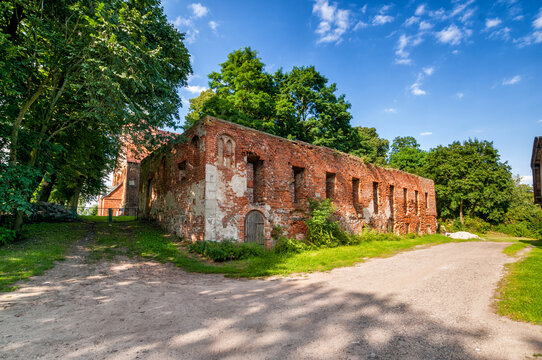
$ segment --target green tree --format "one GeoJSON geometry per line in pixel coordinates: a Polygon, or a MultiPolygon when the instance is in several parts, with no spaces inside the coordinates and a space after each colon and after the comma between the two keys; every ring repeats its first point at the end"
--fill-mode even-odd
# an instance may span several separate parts
{"type": "Polygon", "coordinates": [[[374,127],[353,127],[353,141],[352,148],[350,152],[355,155],[362,157],[367,161],[379,165],[383,165],[387,163],[387,155],[389,147],[389,140],[380,138],[374,127]]]}
{"type": "Polygon", "coordinates": [[[431,150],[427,156],[425,171],[426,176],[434,180],[439,214],[443,217],[459,217],[462,223],[464,215],[481,218],[486,221],[494,223],[502,221],[511,203],[513,184],[510,168],[506,162],[501,162],[500,157],[492,142],[469,139],[463,143],[455,142],[447,146],[440,146],[431,150]]]}
{"type": "Polygon", "coordinates": [[[189,126],[206,115],[215,116],[276,135],[295,140],[300,140],[317,145],[330,147],[338,150],[355,154],[379,163],[385,163],[385,154],[388,144],[387,140],[380,139],[373,128],[352,129],[350,122],[352,117],[349,111],[351,106],[346,100],[344,95],[337,95],[337,84],[331,83],[312,66],[304,67],[295,67],[289,72],[278,71],[272,75],[265,72],[265,66],[255,51],[249,48],[244,48],[228,54],[228,60],[220,65],[222,70],[209,74],[209,89],[192,100],[185,126],[189,126]]]}
{"type": "Polygon", "coordinates": [[[188,53],[183,43],[183,36],[168,23],[159,2],[155,0],[118,0],[89,2],[81,0],[27,1],[14,0],[0,5],[0,110],[0,130],[6,139],[1,150],[9,152],[3,164],[0,181],[9,191],[0,195],[0,203],[7,212],[17,212],[15,227],[20,228],[23,212],[29,208],[28,200],[50,165],[48,160],[68,147],[62,140],[72,130],[86,132],[86,136],[92,136],[119,140],[124,132],[134,133],[147,132],[163,126],[176,127],[177,109],[182,104],[175,89],[184,85],[191,70],[188,53]],[[15,180],[21,176],[25,176],[25,182],[15,180]]]}
{"type": "Polygon", "coordinates": [[[208,115],[224,116],[231,120],[256,129],[274,133],[274,97],[276,90],[273,77],[264,71],[265,66],[255,51],[247,47],[229,54],[226,62],[220,64],[220,72],[212,72],[209,76],[209,87],[217,96],[214,100],[213,107],[207,106],[208,115]]]}
{"type": "Polygon", "coordinates": [[[393,141],[391,148],[389,159],[389,163],[392,167],[411,173],[421,175],[423,176],[427,158],[427,152],[423,151],[414,137],[408,136],[404,137],[396,137],[393,141]]]}

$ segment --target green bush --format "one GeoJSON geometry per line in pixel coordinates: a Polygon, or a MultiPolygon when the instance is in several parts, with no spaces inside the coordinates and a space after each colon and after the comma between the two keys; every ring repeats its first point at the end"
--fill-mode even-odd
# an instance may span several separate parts
{"type": "Polygon", "coordinates": [[[443,220],[444,225],[447,231],[452,232],[462,231],[466,231],[476,233],[480,233],[484,234],[491,230],[491,224],[490,224],[479,218],[474,218],[466,216],[464,218],[464,224],[461,223],[459,219],[453,219],[443,220]]]}
{"type": "Polygon", "coordinates": [[[349,244],[349,239],[348,234],[341,229],[334,216],[336,209],[330,198],[322,201],[316,200],[309,200],[309,208],[311,212],[311,216],[306,221],[308,229],[308,243],[316,247],[335,247],[341,245],[349,244]]]}
{"type": "Polygon", "coordinates": [[[380,233],[376,231],[366,230],[359,234],[355,234],[349,235],[349,244],[359,244],[363,242],[380,241],[397,241],[402,239],[397,235],[389,233],[380,233]]]}
{"type": "Polygon", "coordinates": [[[309,248],[306,243],[290,238],[282,237],[278,239],[273,248],[273,252],[280,254],[297,253],[301,253],[309,248]]]}
{"type": "Polygon", "coordinates": [[[260,256],[264,255],[265,251],[260,245],[253,243],[240,243],[234,240],[227,239],[221,242],[213,241],[201,241],[193,243],[189,245],[189,251],[203,255],[208,257],[214,261],[221,262],[231,260],[237,260],[260,256]]]}
{"type": "Polygon", "coordinates": [[[510,224],[500,224],[495,227],[496,231],[504,233],[508,235],[519,237],[525,237],[539,239],[541,236],[540,232],[533,228],[533,224],[528,222],[524,221],[510,224]]]}
{"type": "Polygon", "coordinates": [[[7,245],[11,243],[15,240],[16,236],[16,235],[15,231],[7,228],[1,227],[0,228],[0,245],[7,245]]]}

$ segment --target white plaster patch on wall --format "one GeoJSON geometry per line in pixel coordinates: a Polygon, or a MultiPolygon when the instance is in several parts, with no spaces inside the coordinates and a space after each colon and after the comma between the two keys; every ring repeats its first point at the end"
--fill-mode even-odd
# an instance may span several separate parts
{"type": "Polygon", "coordinates": [[[244,197],[247,190],[247,180],[246,176],[237,174],[235,174],[232,178],[230,184],[231,188],[235,193],[237,197],[244,197]]]}
{"type": "Polygon", "coordinates": [[[218,208],[217,203],[217,190],[218,172],[217,167],[211,164],[206,164],[205,177],[206,175],[205,198],[205,217],[206,221],[205,226],[205,240],[216,240],[216,224],[215,220],[217,215],[218,208]]]}
{"type": "Polygon", "coordinates": [[[371,218],[373,215],[373,202],[371,201],[368,208],[363,208],[363,216],[366,222],[370,222],[371,218]]]}

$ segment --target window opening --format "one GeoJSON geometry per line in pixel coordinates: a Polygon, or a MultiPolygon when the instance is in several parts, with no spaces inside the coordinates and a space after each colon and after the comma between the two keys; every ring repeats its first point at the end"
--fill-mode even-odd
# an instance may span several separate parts
{"type": "Polygon", "coordinates": [[[393,220],[394,216],[394,185],[390,185],[389,190],[389,200],[390,212],[390,216],[393,220]]]}
{"type": "Polygon", "coordinates": [[[328,198],[333,200],[335,195],[335,183],[336,175],[333,173],[326,172],[326,199],[328,199],[328,198]]]}
{"type": "Polygon", "coordinates": [[[247,196],[250,203],[255,203],[262,202],[263,198],[263,161],[256,155],[248,155],[247,158],[247,196]]]}
{"type": "Polygon", "coordinates": [[[352,181],[352,193],[353,205],[357,212],[358,210],[359,212],[359,184],[360,180],[357,178],[353,178],[352,181]]]}
{"type": "Polygon", "coordinates": [[[405,214],[406,214],[408,210],[408,192],[407,188],[404,188],[403,191],[403,199],[404,197],[403,208],[405,214]]]}
{"type": "Polygon", "coordinates": [[[304,171],[305,169],[301,167],[292,166],[294,181],[292,184],[292,188],[293,202],[296,203],[300,201],[302,197],[302,192],[304,181],[304,171]]]}
{"type": "Polygon", "coordinates": [[[379,201],[378,186],[378,182],[373,182],[373,203],[374,213],[377,214],[378,214],[379,208],[379,201]]]}
{"type": "Polygon", "coordinates": [[[419,212],[418,199],[418,192],[416,189],[415,194],[415,207],[416,213],[418,216],[419,212]]]}

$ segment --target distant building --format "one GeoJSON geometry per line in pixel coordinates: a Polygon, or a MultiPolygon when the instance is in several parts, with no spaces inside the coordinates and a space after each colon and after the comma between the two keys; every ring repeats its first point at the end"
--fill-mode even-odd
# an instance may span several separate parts
{"type": "MultiPolygon", "coordinates": [[[[138,216],[139,196],[140,162],[147,156],[148,152],[142,149],[138,150],[128,141],[125,143],[117,161],[116,167],[113,173],[112,188],[104,195],[99,197],[98,202],[98,216],[107,216],[110,208],[115,216],[125,215],[128,216],[138,216]]],[[[152,133],[156,135],[157,133],[167,139],[178,134],[161,130],[157,132],[152,133]]]]}
{"type": "Polygon", "coordinates": [[[337,208],[338,219],[342,227],[349,232],[358,233],[367,228],[400,234],[413,233],[434,233],[437,229],[437,215],[434,184],[432,180],[397,170],[364,163],[361,158],[332,149],[282,138],[212,117],[205,117],[185,132],[186,142],[179,144],[166,144],[146,157],[141,163],[139,190],[139,212],[142,217],[155,220],[169,231],[193,241],[233,239],[239,241],[256,242],[269,248],[273,245],[271,235],[274,228],[280,226],[288,237],[303,239],[307,231],[305,220],[309,214],[307,202],[309,198],[332,199],[337,208]]]}
{"type": "Polygon", "coordinates": [[[540,165],[542,158],[542,136],[534,138],[533,148],[531,162],[533,186],[534,200],[535,204],[542,205],[542,181],[540,165]]]}

